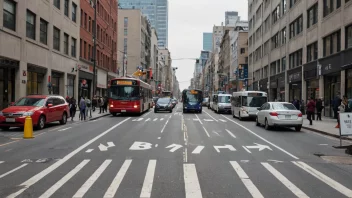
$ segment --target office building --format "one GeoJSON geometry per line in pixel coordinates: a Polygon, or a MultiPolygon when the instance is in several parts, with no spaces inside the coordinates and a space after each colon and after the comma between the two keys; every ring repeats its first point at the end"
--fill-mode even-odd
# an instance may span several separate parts
{"type": "Polygon", "coordinates": [[[225,14],[225,26],[229,26],[237,24],[235,23],[241,18],[238,16],[238,12],[234,11],[226,11],[225,14]]]}
{"type": "Polygon", "coordinates": [[[210,33],[204,32],[203,35],[203,50],[206,51],[212,51],[212,33],[210,33]]]}

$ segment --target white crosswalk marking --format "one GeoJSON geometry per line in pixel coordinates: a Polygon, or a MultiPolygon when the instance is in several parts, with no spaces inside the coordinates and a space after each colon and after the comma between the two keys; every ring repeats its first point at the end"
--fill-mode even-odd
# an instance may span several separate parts
{"type": "Polygon", "coordinates": [[[115,196],[116,192],[124,177],[132,161],[131,159],[127,159],[129,160],[125,160],[125,161],[114,179],[113,180],[111,184],[107,190],[104,196],[104,198],[113,198],[115,196]]]}
{"type": "Polygon", "coordinates": [[[164,120],[164,118],[161,118],[160,121],[164,120]]]}
{"type": "Polygon", "coordinates": [[[4,161],[0,161],[0,164],[4,163],[4,161]]]}
{"type": "Polygon", "coordinates": [[[0,174],[0,179],[18,170],[26,166],[27,165],[29,164],[26,163],[24,164],[22,164],[22,165],[7,172],[1,175],[0,174]]]}
{"type": "Polygon", "coordinates": [[[241,167],[236,161],[230,161],[231,164],[234,169],[242,181],[245,186],[252,196],[252,197],[257,198],[264,198],[263,196],[257,188],[252,182],[249,178],[248,176],[241,167]]]}
{"type": "Polygon", "coordinates": [[[85,166],[90,160],[84,160],[72,170],[68,173],[56,183],[50,188],[42,195],[38,198],[47,198],[54,194],[55,192],[69,180],[85,166]]]}
{"type": "Polygon", "coordinates": [[[281,182],[292,192],[298,197],[301,198],[307,198],[309,197],[292,183],[283,175],[279,172],[273,167],[268,163],[264,162],[262,163],[261,164],[271,173],[281,182]]]}
{"type": "Polygon", "coordinates": [[[149,118],[144,121],[146,122],[151,120],[151,118],[150,118],[149,118]]]}
{"type": "Polygon", "coordinates": [[[156,165],[156,160],[149,160],[149,163],[147,169],[146,174],[143,185],[142,190],[140,196],[140,198],[150,198],[152,189],[154,176],[156,165]]]}
{"type": "Polygon", "coordinates": [[[185,190],[186,198],[202,198],[202,194],[196,170],[196,168],[194,164],[184,164],[183,167],[184,172],[184,176],[185,190]]]}
{"type": "Polygon", "coordinates": [[[339,192],[345,195],[345,196],[350,197],[352,196],[352,190],[349,189],[327,176],[303,162],[299,161],[293,161],[294,164],[312,175],[323,182],[330,186],[339,192]]]}
{"type": "Polygon", "coordinates": [[[155,121],[159,118],[156,118],[152,121],[155,121]]]}
{"type": "Polygon", "coordinates": [[[222,122],[228,122],[226,120],[220,119],[218,119],[222,122]]]}
{"type": "Polygon", "coordinates": [[[106,160],[101,164],[101,165],[91,176],[82,186],[76,193],[73,197],[74,198],[82,198],[89,189],[95,182],[109,165],[110,164],[112,160],[110,159],[106,160]]]}

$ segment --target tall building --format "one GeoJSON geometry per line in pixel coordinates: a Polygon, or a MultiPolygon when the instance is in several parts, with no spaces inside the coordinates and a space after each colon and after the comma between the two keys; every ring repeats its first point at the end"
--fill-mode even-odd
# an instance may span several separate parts
{"type": "MultiPolygon", "coordinates": [[[[117,17],[118,7],[116,1],[104,0],[99,0],[96,5],[97,11],[97,21],[96,26],[97,30],[96,49],[96,91],[93,95],[105,96],[107,89],[107,82],[117,76],[117,55],[122,53],[117,51],[117,17]]],[[[80,0],[81,10],[80,14],[81,18],[80,25],[80,56],[78,73],[79,79],[79,96],[92,96],[93,67],[94,49],[93,41],[94,23],[94,10],[92,2],[85,0],[80,0]]]]}
{"type": "Polygon", "coordinates": [[[206,51],[212,51],[212,33],[203,32],[203,50],[206,51]]]}
{"type": "Polygon", "coordinates": [[[238,12],[234,11],[226,11],[225,14],[225,26],[233,25],[237,24],[235,23],[241,18],[238,16],[238,12]]]}
{"type": "Polygon", "coordinates": [[[79,15],[80,4],[80,0],[60,1],[49,1],[35,0],[29,1],[1,0],[0,3],[0,72],[0,109],[7,107],[10,102],[14,102],[21,97],[31,94],[56,94],[64,96],[78,97],[78,73],[74,71],[79,59],[79,49],[78,44],[80,36],[80,13],[79,15]]]}
{"type": "Polygon", "coordinates": [[[270,101],[278,100],[285,101],[291,101],[295,98],[307,101],[309,97],[318,98],[323,98],[325,107],[323,111],[323,115],[328,116],[333,116],[332,100],[338,95],[352,97],[352,68],[351,64],[352,60],[352,8],[350,2],[337,0],[325,1],[287,1],[289,0],[275,1],[249,0],[249,34],[249,66],[253,68],[254,76],[253,89],[258,90],[267,91],[269,96],[270,101]]]}
{"type": "Polygon", "coordinates": [[[158,46],[161,47],[168,47],[168,0],[119,0],[119,4],[121,9],[140,9],[144,15],[148,17],[152,26],[152,27],[156,28],[158,36],[158,46]]]}

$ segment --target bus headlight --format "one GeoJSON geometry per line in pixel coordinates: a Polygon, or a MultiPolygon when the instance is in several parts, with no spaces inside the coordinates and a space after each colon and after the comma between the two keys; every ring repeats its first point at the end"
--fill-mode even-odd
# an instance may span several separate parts
{"type": "Polygon", "coordinates": [[[110,107],[114,107],[112,103],[110,106],[110,107]]]}
{"type": "Polygon", "coordinates": [[[137,108],[139,106],[135,105],[134,104],[134,108],[137,108]]]}

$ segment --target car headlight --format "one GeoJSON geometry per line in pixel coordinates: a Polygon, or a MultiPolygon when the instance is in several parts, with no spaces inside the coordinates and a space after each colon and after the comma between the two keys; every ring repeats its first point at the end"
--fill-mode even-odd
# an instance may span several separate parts
{"type": "Polygon", "coordinates": [[[0,116],[3,116],[3,114],[1,110],[0,112],[0,116]]]}
{"type": "Polygon", "coordinates": [[[23,116],[32,116],[34,112],[25,112],[24,111],[23,116]]]}

